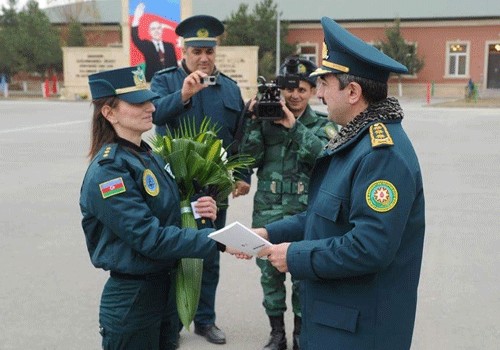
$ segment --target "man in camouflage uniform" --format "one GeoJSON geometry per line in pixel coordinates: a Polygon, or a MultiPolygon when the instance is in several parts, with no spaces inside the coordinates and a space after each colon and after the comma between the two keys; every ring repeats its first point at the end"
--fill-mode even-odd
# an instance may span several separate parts
{"type": "MultiPolygon", "coordinates": [[[[304,211],[307,206],[307,198],[309,180],[315,160],[329,140],[336,134],[336,126],[324,117],[313,111],[309,105],[309,99],[315,95],[315,79],[309,78],[309,74],[317,68],[311,61],[300,58],[290,58],[281,66],[280,73],[286,75],[289,62],[298,63],[299,87],[281,90],[286,103],[282,102],[283,118],[276,121],[262,120],[254,115],[246,121],[244,134],[239,153],[252,155],[255,159],[254,167],[258,168],[257,172],[258,182],[254,202],[252,227],[260,227],[288,216],[304,211]]],[[[286,349],[286,340],[284,324],[284,314],[286,307],[285,273],[281,273],[265,260],[257,259],[257,264],[261,270],[261,283],[264,294],[263,304],[272,328],[270,338],[264,349],[286,349]]],[[[298,282],[292,278],[292,303],[294,315],[293,349],[299,349],[298,337],[300,333],[301,317],[298,292],[298,282]]],[[[254,110],[255,101],[251,102],[249,110],[254,110]]]]}

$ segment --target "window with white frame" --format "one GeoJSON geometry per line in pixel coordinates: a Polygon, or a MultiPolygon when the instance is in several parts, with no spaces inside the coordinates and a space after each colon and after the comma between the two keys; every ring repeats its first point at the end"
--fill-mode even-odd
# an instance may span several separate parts
{"type": "Polygon", "coordinates": [[[299,44],[298,47],[298,55],[307,59],[317,64],[317,48],[316,44],[299,44]]]}
{"type": "Polygon", "coordinates": [[[446,72],[446,76],[451,77],[461,77],[459,78],[467,77],[469,73],[469,58],[470,44],[466,42],[447,42],[447,53],[446,72]]]}

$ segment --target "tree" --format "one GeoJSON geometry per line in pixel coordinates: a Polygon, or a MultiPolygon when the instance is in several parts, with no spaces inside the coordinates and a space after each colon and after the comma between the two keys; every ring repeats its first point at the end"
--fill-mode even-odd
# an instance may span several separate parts
{"type": "Polygon", "coordinates": [[[3,47],[0,51],[0,69],[7,67],[9,74],[14,74],[21,71],[32,72],[36,72],[43,76],[50,70],[53,69],[60,71],[62,68],[62,51],[60,46],[58,33],[52,26],[48,18],[38,7],[38,3],[34,0],[30,0],[24,8],[19,12],[15,11],[17,0],[9,0],[9,9],[3,8],[3,14],[0,20],[0,47],[3,47]]]}
{"type": "MultiPolygon", "coordinates": [[[[401,33],[400,28],[400,19],[396,19],[394,22],[394,26],[386,29],[385,33],[388,41],[381,41],[374,46],[390,57],[403,64],[408,68],[410,74],[416,74],[424,67],[424,59],[419,57],[416,52],[416,44],[406,42],[401,33]]],[[[399,96],[402,96],[401,74],[398,74],[398,80],[399,96]]]]}
{"type": "MultiPolygon", "coordinates": [[[[275,79],[276,36],[278,11],[274,0],[261,0],[261,2],[256,4],[251,13],[248,13],[248,4],[241,4],[236,12],[231,13],[228,19],[225,20],[225,34],[221,41],[221,45],[234,46],[242,45],[255,46],[259,46],[259,75],[263,76],[267,79],[275,79]]],[[[285,57],[295,52],[295,45],[288,44],[285,39],[288,33],[288,23],[283,20],[280,24],[280,53],[281,57],[285,57]]]]}
{"type": "Polygon", "coordinates": [[[85,37],[81,23],[73,19],[69,22],[68,27],[68,31],[67,46],[72,47],[80,47],[85,46],[85,37]]]}

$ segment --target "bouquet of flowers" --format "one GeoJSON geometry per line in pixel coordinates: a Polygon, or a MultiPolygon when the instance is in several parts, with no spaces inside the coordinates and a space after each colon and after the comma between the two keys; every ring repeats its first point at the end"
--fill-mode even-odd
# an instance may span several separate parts
{"type": "MultiPolygon", "coordinates": [[[[181,200],[181,219],[183,228],[197,228],[197,224],[191,209],[191,200],[193,196],[202,194],[212,196],[218,204],[227,198],[232,191],[235,183],[233,174],[251,165],[255,159],[247,156],[228,156],[222,145],[222,140],[217,137],[217,125],[211,125],[209,119],[205,118],[197,131],[194,120],[185,119],[181,125],[174,133],[168,132],[166,136],[157,135],[150,140],[154,149],[169,165],[179,188],[181,200]]],[[[179,317],[184,327],[189,330],[189,326],[193,320],[197,308],[200,295],[203,261],[202,259],[185,258],[180,261],[176,279],[176,300],[179,317]]]]}

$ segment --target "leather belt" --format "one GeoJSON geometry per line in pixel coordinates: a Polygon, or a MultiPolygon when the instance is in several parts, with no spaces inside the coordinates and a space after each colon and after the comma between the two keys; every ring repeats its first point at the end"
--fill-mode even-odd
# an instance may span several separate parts
{"type": "Polygon", "coordinates": [[[161,272],[148,274],[143,274],[141,275],[122,273],[114,271],[110,271],[110,277],[119,279],[128,280],[149,280],[158,279],[162,277],[170,276],[171,272],[172,274],[173,269],[169,269],[161,272]]]}
{"type": "Polygon", "coordinates": [[[263,191],[270,192],[276,194],[286,193],[291,194],[308,194],[308,185],[302,182],[272,181],[258,180],[258,190],[263,191]]]}

